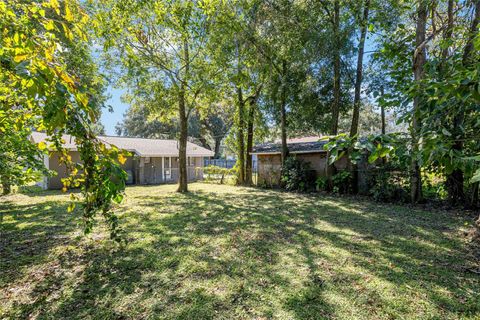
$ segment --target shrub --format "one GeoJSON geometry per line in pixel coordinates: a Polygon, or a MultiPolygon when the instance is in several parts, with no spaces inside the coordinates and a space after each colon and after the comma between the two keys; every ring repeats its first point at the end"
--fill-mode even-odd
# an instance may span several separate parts
{"type": "Polygon", "coordinates": [[[230,177],[235,175],[235,168],[230,168],[232,169],[215,166],[210,165],[210,166],[205,167],[204,166],[203,171],[206,176],[204,181],[211,182],[216,182],[220,184],[224,184],[226,182],[226,178],[230,177]]]}
{"type": "Polygon", "coordinates": [[[316,178],[316,189],[319,191],[327,191],[328,187],[328,178],[324,176],[323,176],[316,178]]]}
{"type": "Polygon", "coordinates": [[[376,201],[387,202],[408,202],[409,198],[409,190],[408,175],[402,175],[401,173],[382,170],[380,170],[375,173],[373,180],[373,185],[370,190],[371,195],[376,201]]]}
{"type": "Polygon", "coordinates": [[[339,172],[332,176],[332,180],[333,190],[334,193],[339,193],[344,194],[349,192],[351,184],[351,173],[347,171],[344,170],[339,172]]]}
{"type": "Polygon", "coordinates": [[[315,186],[315,171],[311,169],[309,163],[298,159],[294,157],[290,157],[286,159],[284,164],[282,168],[281,177],[282,186],[289,191],[298,191],[305,192],[309,191],[314,190],[315,186]]]}

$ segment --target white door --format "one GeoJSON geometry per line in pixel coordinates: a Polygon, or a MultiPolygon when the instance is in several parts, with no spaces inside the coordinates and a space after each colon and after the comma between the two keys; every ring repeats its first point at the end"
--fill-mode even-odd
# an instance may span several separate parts
{"type": "Polygon", "coordinates": [[[164,162],[163,164],[164,174],[164,181],[168,181],[171,180],[171,157],[165,157],[163,158],[164,162]]]}

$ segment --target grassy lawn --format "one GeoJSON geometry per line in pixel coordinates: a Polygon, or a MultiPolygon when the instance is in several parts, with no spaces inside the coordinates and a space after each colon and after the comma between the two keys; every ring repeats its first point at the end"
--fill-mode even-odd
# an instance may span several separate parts
{"type": "Polygon", "coordinates": [[[121,218],[129,243],[123,249],[113,245],[102,228],[96,228],[94,234],[86,238],[82,236],[78,213],[67,213],[68,196],[54,192],[10,196],[0,201],[0,213],[3,217],[0,230],[0,319],[45,319],[303,319],[480,319],[480,276],[465,270],[474,263],[469,259],[463,233],[465,220],[445,212],[430,212],[351,199],[291,194],[273,191],[204,184],[191,184],[191,193],[183,195],[174,192],[176,186],[129,187],[121,218]]]}

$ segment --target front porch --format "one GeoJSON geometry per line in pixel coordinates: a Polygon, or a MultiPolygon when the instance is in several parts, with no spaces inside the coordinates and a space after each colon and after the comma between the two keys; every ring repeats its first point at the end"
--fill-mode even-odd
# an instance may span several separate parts
{"type": "MultiPolygon", "coordinates": [[[[151,184],[174,183],[178,182],[179,176],[179,168],[178,157],[138,157],[136,169],[133,173],[132,183],[137,184],[151,184]]],[[[203,179],[203,157],[187,157],[187,173],[188,181],[195,181],[203,179]]]]}

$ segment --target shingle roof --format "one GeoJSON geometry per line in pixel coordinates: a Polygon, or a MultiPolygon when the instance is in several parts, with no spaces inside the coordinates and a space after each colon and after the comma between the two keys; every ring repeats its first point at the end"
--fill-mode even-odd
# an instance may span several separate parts
{"type": "MultiPolygon", "coordinates": [[[[303,138],[296,138],[287,140],[287,145],[290,153],[310,153],[326,152],[322,147],[329,141],[325,140],[320,141],[320,137],[305,137],[303,138]]],[[[253,148],[252,154],[277,154],[281,153],[281,143],[274,142],[276,143],[267,143],[258,145],[253,148]]]]}
{"type": "MultiPolygon", "coordinates": [[[[133,152],[140,156],[154,157],[161,156],[179,156],[178,144],[177,140],[150,139],[113,136],[98,136],[104,143],[114,145],[119,148],[133,152]]],[[[187,142],[187,156],[195,157],[208,156],[213,156],[214,152],[193,143],[187,142]]],[[[65,142],[64,147],[71,150],[76,150],[77,146],[76,146],[74,137],[64,134],[63,139],[65,142]]],[[[33,141],[37,143],[44,141],[49,137],[45,133],[33,132],[32,137],[33,141]]]]}

